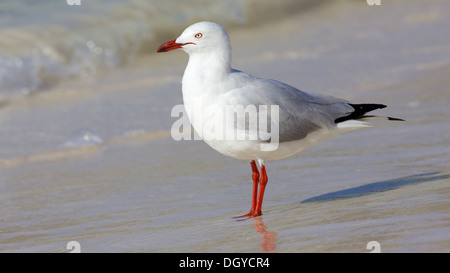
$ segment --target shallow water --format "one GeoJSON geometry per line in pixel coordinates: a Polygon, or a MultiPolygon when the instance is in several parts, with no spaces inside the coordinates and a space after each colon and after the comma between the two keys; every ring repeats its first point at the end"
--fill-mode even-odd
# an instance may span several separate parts
{"type": "MultiPolygon", "coordinates": [[[[285,0],[276,6],[269,0],[229,0],[225,2],[217,0],[201,1],[197,0],[171,1],[139,0],[100,0],[92,1],[70,0],[44,0],[32,2],[25,0],[5,0],[0,3],[0,88],[0,102],[14,100],[30,94],[51,89],[66,81],[73,79],[83,80],[131,63],[136,60],[153,53],[162,40],[178,35],[180,31],[200,18],[204,20],[214,20],[228,28],[260,23],[264,20],[280,18],[320,4],[325,1],[313,0],[285,0]]],[[[147,65],[152,64],[149,59],[147,65]]]]}
{"type": "Polygon", "coordinates": [[[321,92],[359,102],[385,103],[389,107],[376,113],[407,119],[403,122],[375,121],[375,127],[347,133],[321,143],[291,158],[267,164],[269,180],[261,217],[239,221],[232,217],[247,212],[250,206],[251,174],[249,163],[222,156],[200,141],[173,141],[169,130],[175,119],[170,117],[172,107],[181,103],[180,81],[187,58],[182,52],[150,55],[124,67],[98,75],[90,80],[65,82],[52,90],[0,107],[0,252],[65,252],[68,241],[79,241],[82,252],[371,252],[366,247],[370,241],[378,241],[382,252],[450,252],[450,108],[450,45],[448,35],[443,35],[450,25],[449,15],[444,12],[448,1],[435,1],[426,7],[419,1],[382,1],[380,8],[349,1],[319,8],[266,25],[237,29],[231,32],[235,67],[259,76],[281,80],[306,91],[321,92]]]}

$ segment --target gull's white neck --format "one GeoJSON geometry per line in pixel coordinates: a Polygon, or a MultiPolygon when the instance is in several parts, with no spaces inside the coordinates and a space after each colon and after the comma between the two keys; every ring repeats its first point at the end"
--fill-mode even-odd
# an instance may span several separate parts
{"type": "Polygon", "coordinates": [[[224,90],[225,85],[224,85],[231,71],[231,48],[224,46],[223,48],[219,48],[212,50],[206,50],[203,52],[191,52],[189,55],[189,61],[184,73],[182,82],[183,96],[185,103],[189,103],[189,100],[195,98],[205,96],[214,96],[229,90],[224,90]]]}

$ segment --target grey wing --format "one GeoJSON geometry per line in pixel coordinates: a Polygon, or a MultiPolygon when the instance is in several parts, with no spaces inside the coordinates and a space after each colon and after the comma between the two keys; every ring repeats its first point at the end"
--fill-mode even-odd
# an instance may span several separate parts
{"type": "MultiPolygon", "coordinates": [[[[279,142],[283,142],[299,140],[304,138],[309,134],[322,128],[332,128],[336,127],[335,120],[341,117],[349,115],[354,109],[344,100],[330,96],[315,94],[310,94],[299,90],[289,85],[273,80],[255,78],[254,80],[246,84],[245,88],[238,88],[230,91],[230,97],[239,98],[235,100],[231,99],[228,103],[235,103],[247,105],[266,105],[271,108],[278,105],[278,118],[279,142]],[[232,96],[235,92],[240,93],[236,96],[232,96]]],[[[271,129],[270,124],[270,120],[276,120],[276,117],[272,117],[271,112],[268,110],[268,118],[269,132],[271,129]]]]}
{"type": "Polygon", "coordinates": [[[335,120],[341,117],[346,116],[355,110],[348,103],[348,102],[342,99],[325,95],[308,93],[301,91],[293,87],[280,82],[272,81],[278,88],[276,93],[275,100],[280,106],[280,142],[291,141],[302,139],[312,132],[322,128],[334,128],[336,125],[335,120]]]}

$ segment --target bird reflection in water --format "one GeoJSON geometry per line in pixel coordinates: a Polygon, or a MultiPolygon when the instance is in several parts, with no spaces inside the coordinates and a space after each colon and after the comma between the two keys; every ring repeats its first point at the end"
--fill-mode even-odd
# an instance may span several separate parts
{"type": "Polygon", "coordinates": [[[266,253],[275,253],[276,251],[276,246],[275,242],[278,240],[277,236],[277,232],[273,231],[268,231],[266,226],[264,224],[262,217],[251,218],[254,220],[254,225],[258,233],[262,234],[262,240],[261,247],[263,252],[266,253]]]}

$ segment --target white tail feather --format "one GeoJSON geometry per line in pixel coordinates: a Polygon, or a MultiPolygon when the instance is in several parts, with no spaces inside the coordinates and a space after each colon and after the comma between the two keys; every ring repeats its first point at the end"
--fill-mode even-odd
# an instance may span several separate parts
{"type": "Polygon", "coordinates": [[[348,120],[337,124],[337,127],[340,128],[352,128],[369,127],[373,127],[372,124],[365,122],[357,120],[348,120]]]}

